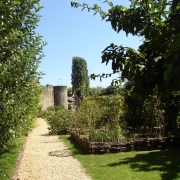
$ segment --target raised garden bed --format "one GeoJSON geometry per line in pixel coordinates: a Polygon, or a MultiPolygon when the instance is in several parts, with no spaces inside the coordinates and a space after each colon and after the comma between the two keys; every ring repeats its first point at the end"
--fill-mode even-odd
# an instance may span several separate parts
{"type": "Polygon", "coordinates": [[[84,136],[76,134],[77,133],[71,132],[71,136],[86,152],[94,154],[113,153],[124,152],[133,151],[133,150],[137,151],[150,150],[167,149],[174,148],[180,148],[180,137],[175,137],[167,138],[169,137],[157,138],[140,138],[133,141],[121,142],[89,142],[84,136]]]}

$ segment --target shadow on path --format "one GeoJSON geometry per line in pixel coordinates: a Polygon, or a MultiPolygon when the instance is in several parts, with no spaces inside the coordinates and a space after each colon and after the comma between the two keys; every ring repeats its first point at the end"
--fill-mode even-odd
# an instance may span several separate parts
{"type": "Polygon", "coordinates": [[[53,136],[51,134],[47,133],[43,134],[39,135],[41,136],[53,136]]]}
{"type": "Polygon", "coordinates": [[[69,149],[62,149],[64,150],[60,150],[49,152],[49,156],[63,157],[65,157],[72,156],[71,151],[70,153],[69,149]]]}

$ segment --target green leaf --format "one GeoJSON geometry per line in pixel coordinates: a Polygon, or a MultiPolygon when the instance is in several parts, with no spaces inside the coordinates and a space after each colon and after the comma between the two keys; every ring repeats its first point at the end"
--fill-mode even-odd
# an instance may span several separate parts
{"type": "Polygon", "coordinates": [[[108,4],[112,7],[113,7],[113,3],[112,2],[108,2],[108,4]]]}
{"type": "Polygon", "coordinates": [[[20,5],[21,4],[21,0],[15,0],[14,3],[14,5],[20,5]]]}
{"type": "Polygon", "coordinates": [[[140,53],[137,53],[138,56],[144,59],[145,59],[145,58],[144,54],[140,53]]]}

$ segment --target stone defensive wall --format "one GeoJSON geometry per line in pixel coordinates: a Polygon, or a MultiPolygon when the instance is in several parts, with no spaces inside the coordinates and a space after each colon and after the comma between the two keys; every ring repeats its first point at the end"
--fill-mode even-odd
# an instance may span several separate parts
{"type": "Polygon", "coordinates": [[[42,106],[42,110],[46,110],[47,107],[54,106],[54,92],[53,85],[47,84],[43,89],[42,93],[42,97],[40,103],[42,106]]]}
{"type": "Polygon", "coordinates": [[[42,110],[46,110],[48,107],[56,105],[61,105],[65,107],[67,110],[68,106],[67,90],[67,86],[55,86],[48,84],[45,86],[44,87],[42,93],[42,97],[40,103],[42,106],[42,110]]]}

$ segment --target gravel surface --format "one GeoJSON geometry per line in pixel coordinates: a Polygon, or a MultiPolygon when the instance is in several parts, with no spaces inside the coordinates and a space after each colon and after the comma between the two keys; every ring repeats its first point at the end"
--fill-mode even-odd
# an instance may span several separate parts
{"type": "Polygon", "coordinates": [[[56,136],[48,136],[48,125],[43,119],[39,118],[37,120],[37,126],[33,130],[28,136],[20,164],[17,171],[16,176],[12,179],[17,180],[92,180],[85,172],[81,165],[77,160],[72,157],[70,152],[61,140],[56,136]]]}

